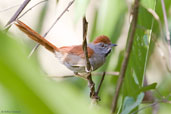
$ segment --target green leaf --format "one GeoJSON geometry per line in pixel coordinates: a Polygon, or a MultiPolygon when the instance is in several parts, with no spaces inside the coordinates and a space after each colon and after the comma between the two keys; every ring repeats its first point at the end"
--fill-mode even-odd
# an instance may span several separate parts
{"type": "Polygon", "coordinates": [[[75,22],[77,23],[79,19],[85,15],[86,11],[87,8],[90,1],[91,0],[76,0],[75,3],[76,4],[75,9],[75,22]]]}
{"type": "Polygon", "coordinates": [[[53,81],[47,77],[43,74],[38,66],[32,60],[27,58],[28,52],[25,47],[15,40],[11,38],[2,32],[0,30],[0,83],[3,87],[4,90],[5,88],[5,92],[1,89],[0,92],[4,92],[3,94],[0,94],[0,99],[7,97],[6,98],[6,100],[1,100],[1,107],[3,105],[2,104],[9,104],[0,108],[3,110],[15,111],[15,110],[19,111],[24,114],[81,114],[79,113],[86,114],[104,114],[109,112],[105,110],[98,110],[95,106],[93,110],[89,110],[89,104],[88,100],[84,97],[83,96],[84,94],[76,90],[72,84],[68,84],[63,82],[61,83],[53,81]],[[5,94],[10,94],[8,95],[4,97],[5,94]],[[9,102],[14,102],[12,103],[9,102]]]}
{"type": "Polygon", "coordinates": [[[157,83],[152,83],[154,84],[151,84],[147,86],[142,87],[139,91],[139,92],[143,92],[153,89],[155,89],[157,85],[157,83]]]}
{"type": "Polygon", "coordinates": [[[36,68],[38,71],[38,69],[31,65],[27,65],[29,64],[29,62],[26,58],[26,54],[20,45],[16,44],[16,42],[12,39],[7,36],[1,32],[0,33],[0,54],[1,52],[0,61],[0,78],[1,78],[0,82],[8,91],[11,94],[16,98],[19,103],[26,107],[27,113],[35,113],[37,110],[37,113],[53,113],[57,112],[55,110],[51,110],[50,108],[41,97],[39,97],[38,98],[37,93],[41,91],[37,89],[40,88],[40,84],[36,84],[40,76],[40,74],[35,72],[36,68]],[[34,75],[34,79],[33,77],[34,75]]]}
{"type": "Polygon", "coordinates": [[[121,113],[122,114],[129,114],[133,109],[139,105],[140,105],[140,104],[142,101],[144,97],[144,93],[140,93],[137,97],[137,98],[135,101],[133,97],[126,96],[123,103],[123,109],[121,113]]]}
{"type": "MultiPolygon", "coordinates": [[[[138,20],[135,34],[134,39],[133,45],[129,60],[128,65],[126,72],[126,75],[124,80],[123,93],[124,98],[123,96],[124,102],[127,96],[128,96],[135,99],[136,98],[137,98],[141,91],[141,89],[143,86],[144,76],[146,71],[147,59],[149,55],[149,50],[151,41],[151,37],[153,28],[153,24],[154,20],[153,16],[148,12],[146,8],[150,8],[154,10],[155,10],[156,2],[156,0],[149,0],[151,1],[146,0],[142,0],[141,3],[138,14],[138,20]],[[148,2],[148,5],[145,3],[148,2]]],[[[136,108],[138,107],[134,107],[134,109],[136,108]]],[[[153,84],[152,88],[154,86],[153,84]]],[[[131,26],[130,27],[131,29],[131,26]]]]}
{"type": "Polygon", "coordinates": [[[126,4],[124,0],[101,0],[101,2],[100,6],[97,11],[98,12],[97,17],[95,22],[96,22],[95,28],[94,26],[95,31],[92,36],[93,39],[99,35],[106,35],[111,38],[112,41],[115,42],[117,41],[118,37],[120,34],[122,26],[124,21],[124,17],[126,12],[127,6],[126,8],[126,4]]]}

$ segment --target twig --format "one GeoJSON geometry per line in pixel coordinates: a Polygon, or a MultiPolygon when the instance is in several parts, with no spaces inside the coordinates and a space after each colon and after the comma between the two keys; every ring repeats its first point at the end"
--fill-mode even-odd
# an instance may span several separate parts
{"type": "Polygon", "coordinates": [[[48,78],[55,78],[53,79],[58,78],[72,78],[77,76],[71,75],[66,75],[64,76],[48,76],[48,78]]]}
{"type": "MultiPolygon", "coordinates": [[[[104,80],[104,78],[106,74],[106,72],[103,72],[101,80],[97,89],[96,94],[98,96],[101,86],[104,80]]],[[[100,99],[99,98],[99,100],[100,100],[100,99]]]]}
{"type": "Polygon", "coordinates": [[[156,101],[153,102],[153,103],[143,107],[142,108],[137,110],[130,114],[134,114],[143,110],[144,109],[151,107],[155,107],[154,106],[159,104],[160,103],[170,103],[170,101],[168,99],[169,96],[165,97],[167,98],[161,98],[160,100],[156,101]]]}
{"type": "Polygon", "coordinates": [[[46,0],[42,1],[41,1],[36,4],[27,10],[20,16],[17,17],[19,18],[17,18],[12,22],[6,26],[5,31],[9,31],[8,30],[15,20],[17,20],[24,16],[25,14],[38,5],[42,3],[48,1],[46,0]]]}
{"type": "MultiPolygon", "coordinates": [[[[119,72],[105,72],[106,77],[107,75],[118,76],[119,74],[119,72]]],[[[93,77],[94,76],[103,75],[105,73],[103,72],[92,72],[93,77]]]]}
{"type": "Polygon", "coordinates": [[[168,45],[169,43],[171,46],[170,38],[170,34],[169,30],[167,17],[165,7],[164,1],[162,0],[161,0],[162,8],[164,19],[165,26],[166,32],[166,37],[168,41],[168,45]]]}
{"type": "Polygon", "coordinates": [[[8,26],[9,24],[11,24],[11,23],[16,20],[20,13],[23,11],[27,4],[30,2],[31,0],[25,0],[22,5],[19,7],[19,9],[16,11],[16,13],[11,17],[11,19],[7,22],[7,24],[4,26],[7,27],[5,30],[5,31],[8,31],[11,26],[8,26]],[[8,26],[8,27],[7,26],[8,26]]]}
{"type": "Polygon", "coordinates": [[[24,12],[22,15],[17,18],[18,19],[20,19],[22,17],[28,12],[38,5],[47,1],[48,0],[44,0],[42,1],[41,1],[37,3],[24,12]]]}
{"type": "MultiPolygon", "coordinates": [[[[143,107],[142,108],[137,110],[130,114],[134,114],[143,110],[144,109],[151,107],[153,107],[153,109],[154,109],[152,113],[155,114],[156,114],[157,111],[158,113],[158,104],[161,103],[171,103],[171,101],[169,101],[169,98],[171,95],[166,96],[168,97],[161,96],[159,100],[154,101],[153,103],[143,107]]],[[[159,93],[158,91],[159,95],[162,95],[159,93]]],[[[155,88],[155,90],[156,90],[156,89],[155,88]]]]}
{"type": "Polygon", "coordinates": [[[152,114],[158,114],[159,110],[159,104],[155,104],[157,105],[153,105],[152,108],[152,114]]]}
{"type": "Polygon", "coordinates": [[[125,75],[127,68],[130,55],[131,52],[134,39],[135,32],[136,30],[138,15],[139,4],[139,0],[135,0],[133,8],[133,17],[130,27],[130,35],[129,33],[127,40],[128,38],[128,45],[126,49],[124,60],[122,64],[122,65],[119,78],[117,84],[116,88],[115,93],[112,104],[111,114],[113,114],[116,110],[117,103],[120,91],[125,75]]]}
{"type": "Polygon", "coordinates": [[[95,94],[95,85],[92,79],[91,74],[91,66],[88,58],[87,43],[86,37],[87,35],[88,23],[85,16],[83,18],[83,39],[82,48],[83,48],[86,61],[86,68],[85,68],[88,72],[88,76],[87,77],[88,83],[90,90],[90,97],[93,99],[97,99],[98,98],[95,94]]]}
{"type": "Polygon", "coordinates": [[[20,5],[22,4],[15,4],[15,5],[8,7],[4,9],[0,10],[0,13],[5,12],[9,10],[19,6],[20,5]]]}
{"type": "Polygon", "coordinates": [[[158,104],[158,102],[155,102],[153,103],[143,107],[140,109],[136,111],[135,111],[132,113],[130,114],[134,114],[143,110],[147,108],[152,107],[158,104]]]}
{"type": "MultiPolygon", "coordinates": [[[[101,86],[104,80],[104,78],[106,74],[106,72],[103,72],[101,80],[98,86],[98,88],[96,92],[95,91],[96,96],[98,96],[101,86]]],[[[67,78],[76,77],[72,75],[73,76],[69,75],[71,76],[50,76],[50,78],[67,78]]],[[[100,72],[100,74],[101,74],[101,73],[100,72]]],[[[100,100],[100,99],[99,98],[99,100],[100,100]]]]}
{"type": "Polygon", "coordinates": [[[88,58],[87,43],[86,37],[87,35],[88,25],[88,21],[87,23],[86,17],[83,17],[83,39],[82,48],[83,48],[86,61],[86,67],[87,69],[86,70],[90,71],[91,70],[91,66],[88,58]]]}
{"type": "MultiPolygon", "coordinates": [[[[63,76],[48,76],[51,78],[67,78],[76,77],[73,75],[67,75],[63,76]]],[[[119,74],[119,72],[105,72],[105,76],[118,76],[119,74]]],[[[91,75],[92,73],[93,77],[95,76],[99,76],[100,74],[100,76],[104,74],[104,72],[92,72],[91,75]]]]}
{"type": "Polygon", "coordinates": [[[162,9],[163,13],[165,26],[166,32],[166,37],[168,45],[169,55],[169,60],[168,69],[171,73],[171,43],[170,34],[169,30],[167,17],[166,12],[165,5],[163,0],[161,0],[162,9]]]}
{"type": "MultiPolygon", "coordinates": [[[[148,12],[151,13],[154,18],[158,23],[161,35],[162,38],[165,38],[165,34],[162,28],[162,24],[159,17],[155,11],[151,9],[147,9],[148,12]]],[[[169,46],[171,46],[170,42],[171,44],[170,40],[167,39],[171,39],[167,37],[169,36],[170,38],[170,35],[166,35],[167,41],[169,41],[165,44],[168,46],[169,56],[169,62],[165,59],[164,58],[165,61],[166,67],[170,73],[171,71],[171,58],[170,60],[171,54],[171,47],[169,46]]],[[[165,18],[166,22],[165,20],[166,24],[166,26],[164,27],[168,28],[167,19],[167,18],[168,17],[164,16],[165,18]]],[[[169,34],[171,33],[167,32],[169,30],[167,29],[166,28],[166,33],[170,33],[169,34]]],[[[157,46],[160,47],[160,46],[157,42],[157,46]]],[[[162,7],[163,8],[164,8],[164,6],[162,7]]],[[[163,11],[164,10],[166,9],[163,9],[163,11]]],[[[164,15],[164,12],[163,14],[164,15]]]]}
{"type": "MultiPolygon", "coordinates": [[[[64,13],[68,11],[69,7],[73,4],[75,0],[72,0],[71,3],[70,1],[68,5],[64,10],[54,22],[50,28],[48,30],[43,36],[44,37],[48,36],[47,35],[54,26],[58,21],[64,14],[64,13]]],[[[37,44],[31,51],[28,57],[30,58],[35,51],[39,46],[41,44],[37,44]]]]}

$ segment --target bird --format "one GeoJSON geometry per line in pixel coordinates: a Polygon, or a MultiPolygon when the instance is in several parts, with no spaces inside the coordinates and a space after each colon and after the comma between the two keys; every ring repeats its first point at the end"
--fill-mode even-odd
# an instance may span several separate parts
{"type": "MultiPolygon", "coordinates": [[[[86,69],[86,58],[83,50],[82,45],[76,45],[59,47],[59,48],[54,45],[28,26],[21,21],[20,20],[16,20],[15,25],[30,38],[46,48],[46,49],[55,54],[54,55],[59,59],[59,61],[69,69],[75,73],[73,74],[78,74],[90,72],[86,69]]],[[[88,57],[91,67],[91,71],[93,71],[97,69],[102,66],[105,62],[106,58],[109,54],[111,51],[113,46],[114,47],[118,45],[116,44],[112,44],[110,40],[107,36],[103,35],[96,37],[95,39],[92,43],[88,43],[87,46],[88,57]]]]}

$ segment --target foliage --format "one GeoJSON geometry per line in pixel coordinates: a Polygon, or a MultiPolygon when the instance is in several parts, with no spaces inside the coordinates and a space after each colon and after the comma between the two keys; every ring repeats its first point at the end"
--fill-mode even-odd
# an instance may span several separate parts
{"type": "MultiPolygon", "coordinates": [[[[1,29],[0,34],[0,109],[0,113],[4,113],[41,114],[85,114],[107,114],[111,109],[112,100],[115,93],[115,88],[118,77],[116,76],[106,76],[101,88],[100,93],[101,100],[99,103],[98,107],[89,108],[91,100],[88,95],[89,93],[87,86],[86,81],[79,79],[68,79],[60,81],[56,81],[52,80],[45,75],[38,64],[37,58],[27,59],[28,51],[28,47],[18,41],[9,33],[3,33],[1,29]]],[[[155,90],[157,89],[161,95],[159,95],[155,92],[152,92],[155,99],[160,100],[165,96],[169,100],[171,99],[170,94],[171,79],[170,77],[170,73],[165,73],[162,75],[168,75],[159,83],[154,83],[144,86],[144,79],[150,62],[150,58],[156,47],[156,43],[153,39],[158,39],[163,36],[164,20],[160,0],[141,0],[138,17],[138,21],[132,50],[129,61],[124,81],[117,106],[117,112],[121,114],[125,114],[138,113],[141,108],[148,105],[142,103],[146,91],[155,90]],[[153,11],[160,17],[161,27],[158,22],[154,17],[154,15],[149,10],[153,11]]],[[[89,30],[91,34],[89,35],[91,41],[97,36],[103,34],[109,36],[113,43],[124,41],[128,41],[126,37],[121,39],[120,35],[124,34],[129,35],[129,29],[127,33],[123,33],[124,27],[130,25],[125,25],[125,21],[128,14],[131,21],[131,10],[126,2],[126,0],[100,0],[93,16],[93,26],[89,30]]],[[[128,42],[126,42],[126,45],[124,49],[118,49],[117,46],[108,58],[106,63],[98,70],[95,72],[110,71],[115,71],[119,72],[121,68],[124,56],[124,53],[128,42]],[[120,50],[116,55],[116,50],[120,50]]],[[[91,0],[76,0],[75,3],[75,22],[78,22],[86,12],[91,0]]],[[[48,8],[47,3],[42,9],[37,26],[38,32],[41,31],[43,23],[48,8]]],[[[171,0],[164,0],[169,23],[171,23],[171,17],[170,12],[171,0]]],[[[159,113],[169,113],[171,106],[166,104],[160,104],[159,113]]],[[[151,114],[152,110],[144,109],[142,113],[151,114]]],[[[100,77],[93,77],[97,87],[100,77]]]]}
{"type": "Polygon", "coordinates": [[[105,114],[106,111],[102,110],[89,110],[88,105],[88,103],[80,92],[75,89],[71,84],[63,83],[57,83],[51,80],[47,77],[43,75],[38,66],[32,60],[28,60],[27,57],[28,52],[26,47],[20,43],[8,36],[4,33],[0,31],[0,54],[1,52],[0,61],[0,72],[1,94],[0,99],[4,99],[1,102],[1,113],[5,112],[10,113],[17,112],[25,114],[49,114],[53,113],[58,114],[65,114],[86,113],[84,114],[90,113],[105,114]]]}

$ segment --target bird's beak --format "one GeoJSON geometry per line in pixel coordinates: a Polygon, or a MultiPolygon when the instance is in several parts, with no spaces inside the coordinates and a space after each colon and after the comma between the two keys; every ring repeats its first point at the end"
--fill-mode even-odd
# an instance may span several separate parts
{"type": "Polygon", "coordinates": [[[117,44],[111,44],[111,47],[117,46],[117,44]]]}

